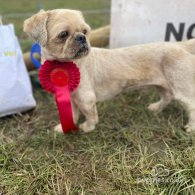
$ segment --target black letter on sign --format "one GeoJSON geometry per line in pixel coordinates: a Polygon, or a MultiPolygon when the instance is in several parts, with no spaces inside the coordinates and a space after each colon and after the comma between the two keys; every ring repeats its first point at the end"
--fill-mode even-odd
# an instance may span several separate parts
{"type": "Polygon", "coordinates": [[[195,24],[192,24],[189,28],[187,34],[187,38],[189,39],[194,38],[192,35],[192,33],[195,27],[195,24]]]}
{"type": "Polygon", "coordinates": [[[176,40],[177,41],[181,41],[182,39],[182,38],[184,31],[185,23],[180,23],[178,32],[177,32],[172,23],[167,23],[167,25],[165,37],[165,41],[170,41],[170,36],[172,32],[174,36],[176,40]]]}

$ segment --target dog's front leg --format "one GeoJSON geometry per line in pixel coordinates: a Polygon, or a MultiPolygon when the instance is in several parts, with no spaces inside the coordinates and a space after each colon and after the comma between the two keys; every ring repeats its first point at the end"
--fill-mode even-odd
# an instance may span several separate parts
{"type": "Polygon", "coordinates": [[[98,122],[98,117],[96,105],[96,99],[95,94],[91,93],[85,93],[85,97],[83,97],[79,100],[77,104],[79,108],[80,111],[82,112],[86,119],[86,121],[79,125],[79,128],[83,130],[85,132],[89,132],[95,129],[95,126],[98,122]]]}

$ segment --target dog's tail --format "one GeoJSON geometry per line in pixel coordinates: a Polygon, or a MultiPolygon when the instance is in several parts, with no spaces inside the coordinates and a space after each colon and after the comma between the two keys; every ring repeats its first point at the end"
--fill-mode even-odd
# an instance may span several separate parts
{"type": "Polygon", "coordinates": [[[190,53],[195,55],[195,38],[194,38],[192,39],[191,39],[187,41],[179,42],[180,45],[186,50],[190,53]]]}

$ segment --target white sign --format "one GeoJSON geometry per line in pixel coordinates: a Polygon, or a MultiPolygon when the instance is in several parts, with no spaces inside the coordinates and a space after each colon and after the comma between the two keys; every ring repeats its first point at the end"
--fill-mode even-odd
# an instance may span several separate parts
{"type": "Polygon", "coordinates": [[[111,17],[111,28],[110,47],[113,48],[128,46],[132,45],[158,41],[179,41],[189,39],[195,36],[195,0],[155,0],[112,0],[111,17]]]}

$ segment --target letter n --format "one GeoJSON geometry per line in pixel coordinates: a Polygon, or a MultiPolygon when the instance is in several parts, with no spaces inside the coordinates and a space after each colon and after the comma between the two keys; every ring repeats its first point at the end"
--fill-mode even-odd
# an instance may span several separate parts
{"type": "Polygon", "coordinates": [[[176,30],[172,23],[167,23],[167,25],[165,37],[165,41],[170,41],[171,33],[172,33],[176,40],[177,41],[181,41],[183,36],[184,31],[185,23],[181,23],[180,22],[178,31],[176,30]]]}

